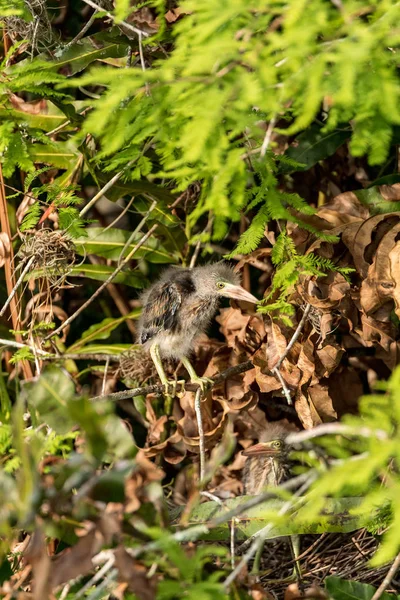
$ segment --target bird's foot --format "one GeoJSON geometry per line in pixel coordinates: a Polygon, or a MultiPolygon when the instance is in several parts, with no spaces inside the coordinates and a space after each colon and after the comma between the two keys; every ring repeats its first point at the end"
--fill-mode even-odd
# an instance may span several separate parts
{"type": "Polygon", "coordinates": [[[166,396],[175,397],[177,393],[177,386],[180,386],[180,391],[184,390],[185,381],[183,380],[178,380],[174,379],[176,380],[168,380],[163,382],[164,389],[164,393],[166,396]]]}
{"type": "Polygon", "coordinates": [[[202,377],[191,378],[191,383],[198,384],[203,394],[205,394],[211,386],[213,383],[213,379],[204,376],[202,377]]]}

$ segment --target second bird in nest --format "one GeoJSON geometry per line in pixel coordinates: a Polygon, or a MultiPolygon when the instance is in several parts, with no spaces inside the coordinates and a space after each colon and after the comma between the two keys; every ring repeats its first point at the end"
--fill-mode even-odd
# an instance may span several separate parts
{"type": "Polygon", "coordinates": [[[261,433],[259,443],[252,446],[241,453],[247,457],[243,473],[244,493],[250,495],[257,495],[261,493],[266,486],[276,486],[289,477],[290,473],[291,463],[289,457],[290,448],[285,441],[290,431],[282,425],[278,423],[271,423],[266,430],[261,433]]]}
{"type": "Polygon", "coordinates": [[[240,285],[240,277],[227,263],[222,262],[198,267],[192,269],[170,268],[142,295],[143,309],[141,318],[139,322],[138,341],[149,350],[161,380],[167,391],[170,384],[165,373],[162,363],[162,358],[172,358],[181,360],[188,372],[192,381],[204,386],[206,379],[198,377],[188,358],[193,349],[196,337],[207,329],[217,310],[219,302],[222,297],[256,303],[257,299],[240,285]]]}

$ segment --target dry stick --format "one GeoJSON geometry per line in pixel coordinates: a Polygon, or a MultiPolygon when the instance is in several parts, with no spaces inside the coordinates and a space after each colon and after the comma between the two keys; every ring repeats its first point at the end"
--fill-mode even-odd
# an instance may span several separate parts
{"type": "Polygon", "coordinates": [[[157,205],[157,201],[153,201],[153,202],[140,223],[139,224],[131,234],[128,239],[125,243],[124,246],[121,251],[118,260],[118,267],[123,259],[123,256],[127,248],[129,248],[129,247],[135,236],[140,231],[142,227],[149,217],[151,213],[156,206],[157,205]]]}
{"type": "MultiPolygon", "coordinates": [[[[7,234],[9,239],[12,240],[9,218],[8,219],[7,202],[2,167],[0,162],[0,217],[1,231],[7,234]]],[[[15,278],[12,266],[14,259],[12,244],[10,247],[10,254],[5,259],[4,267],[6,284],[8,294],[11,294],[15,283],[15,278]]],[[[14,331],[18,331],[21,329],[20,318],[18,308],[18,304],[19,304],[17,295],[14,295],[10,303],[10,311],[12,323],[14,331]]],[[[26,380],[32,378],[33,374],[29,361],[23,360],[22,365],[23,372],[26,380]]],[[[22,339],[20,334],[18,332],[15,337],[18,341],[22,339]]]]}
{"type": "Polygon", "coordinates": [[[400,565],[400,553],[398,553],[387,574],[381,584],[372,597],[371,600],[378,600],[383,594],[390,584],[400,565]]]}
{"type": "Polygon", "coordinates": [[[270,143],[273,130],[274,127],[276,122],[276,116],[273,116],[270,121],[263,141],[260,152],[260,157],[264,157],[268,148],[270,143]]]}
{"type": "MultiPolygon", "coordinates": [[[[269,523],[250,538],[249,543],[252,539],[254,540],[235,568],[225,580],[223,585],[227,589],[243,568],[251,559],[264,542],[266,536],[274,526],[274,523],[269,523]]],[[[295,494],[295,498],[288,501],[283,504],[282,508],[278,511],[278,515],[281,516],[285,514],[299,502],[298,496],[300,496],[311,484],[314,480],[316,475],[312,474],[304,484],[299,489],[295,494]]]]}
{"type": "Polygon", "coordinates": [[[339,423],[326,423],[317,426],[312,429],[304,431],[289,434],[287,438],[287,444],[293,444],[300,443],[319,436],[330,434],[355,435],[359,435],[363,437],[375,437],[380,440],[386,440],[388,436],[387,432],[383,430],[373,430],[367,427],[355,427],[339,423]]]}
{"type": "MultiPolygon", "coordinates": [[[[117,182],[125,172],[125,169],[122,169],[107,182],[99,191],[82,209],[79,214],[80,217],[84,216],[97,201],[117,182]]],[[[126,166],[129,167],[131,163],[126,166]]]]}
{"type": "MultiPolygon", "coordinates": [[[[113,21],[115,21],[115,17],[109,12],[91,0],[84,0],[84,2],[93,8],[106,14],[108,18],[109,18],[113,21]]],[[[149,37],[149,34],[144,31],[139,29],[124,21],[120,21],[119,24],[122,25],[129,30],[135,33],[139,36],[141,35],[145,37],[149,37]]]]}
{"type": "Polygon", "coordinates": [[[159,224],[155,224],[150,229],[141,239],[127,256],[107,279],[94,293],[79,309],[68,318],[53,332],[43,339],[47,340],[59,333],[87,308],[93,301],[107,286],[116,276],[130,260],[137,251],[147,240],[157,228],[159,224]]]}
{"type": "Polygon", "coordinates": [[[19,278],[15,284],[14,287],[8,297],[3,307],[0,311],[0,316],[1,318],[12,300],[19,286],[32,265],[36,258],[35,256],[32,256],[29,260],[22,272],[19,278]]]}
{"type": "Polygon", "coordinates": [[[200,386],[196,391],[194,404],[199,436],[199,446],[200,468],[200,486],[202,485],[205,477],[205,445],[203,424],[201,412],[201,404],[202,390],[200,386]]]}
{"type": "MultiPolygon", "coordinates": [[[[92,397],[90,401],[97,401],[106,399],[116,401],[123,399],[131,398],[152,393],[162,393],[166,390],[163,385],[154,385],[152,386],[140,387],[113,393],[100,396],[92,397]]],[[[230,367],[212,379],[211,387],[223,382],[223,381],[231,376],[242,373],[251,369],[254,368],[253,363],[249,360],[233,367],[230,367]]],[[[195,383],[185,384],[185,389],[189,391],[197,391],[199,388],[199,384],[195,383]]]]}
{"type": "Polygon", "coordinates": [[[72,40],[65,45],[63,49],[64,51],[80,40],[85,34],[92,25],[96,19],[98,11],[97,9],[96,9],[82,29],[72,40]]]}
{"type": "Polygon", "coordinates": [[[278,378],[282,386],[282,390],[286,398],[289,405],[292,405],[292,401],[289,390],[286,384],[280,371],[280,367],[297,340],[302,330],[307,319],[309,313],[311,309],[311,304],[307,304],[302,317],[295,331],[284,352],[276,364],[273,368],[272,371],[278,378]]]}
{"type": "Polygon", "coordinates": [[[105,394],[107,379],[108,369],[110,361],[108,356],[106,362],[104,369],[104,373],[102,385],[102,392],[103,396],[105,394]]]}
{"type": "Polygon", "coordinates": [[[88,589],[89,589],[99,581],[100,581],[105,574],[112,568],[115,562],[115,555],[111,553],[109,560],[104,564],[100,570],[96,572],[94,576],[74,595],[76,600],[83,597],[88,589]]]}
{"type": "Polygon", "coordinates": [[[22,349],[26,348],[43,357],[43,360],[84,360],[107,361],[107,359],[111,362],[119,362],[119,355],[113,355],[97,353],[84,353],[80,354],[76,353],[54,354],[50,353],[32,345],[20,343],[13,340],[4,339],[0,338],[0,346],[11,347],[11,348],[22,349]]]}

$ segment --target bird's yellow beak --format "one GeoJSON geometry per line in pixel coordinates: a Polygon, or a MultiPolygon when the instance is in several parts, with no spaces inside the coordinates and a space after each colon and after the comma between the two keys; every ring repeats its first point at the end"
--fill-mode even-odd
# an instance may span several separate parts
{"type": "Polygon", "coordinates": [[[254,296],[243,288],[243,287],[227,283],[221,293],[224,296],[233,299],[237,300],[244,301],[256,304],[259,300],[254,296]]]}
{"type": "Polygon", "coordinates": [[[280,452],[280,450],[272,446],[271,443],[258,443],[248,448],[241,453],[245,456],[263,456],[270,457],[277,456],[280,452]]]}

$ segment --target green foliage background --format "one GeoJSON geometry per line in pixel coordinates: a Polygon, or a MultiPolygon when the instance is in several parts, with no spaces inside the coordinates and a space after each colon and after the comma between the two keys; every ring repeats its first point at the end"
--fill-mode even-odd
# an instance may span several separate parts
{"type": "MultiPolygon", "coordinates": [[[[294,191],[292,176],[322,162],[347,141],[353,157],[366,157],[376,177],[393,175],[387,167],[399,138],[400,113],[398,68],[400,3],[393,0],[342,0],[184,0],[178,5],[182,16],[170,27],[163,17],[172,4],[157,0],[143,4],[157,12],[159,27],[156,34],[128,37],[122,23],[133,12],[129,2],[122,0],[115,3],[113,24],[100,13],[92,31],[76,42],[72,30],[57,37],[50,48],[36,47],[17,37],[0,65],[0,153],[13,233],[17,232],[17,209],[24,196],[33,200],[18,228],[25,235],[35,228],[45,208],[53,207],[60,228],[73,238],[83,263],[70,272],[91,282],[105,280],[114,269],[110,264],[88,264],[85,257],[89,254],[115,262],[130,251],[142,236],[116,227],[108,228],[87,221],[81,191],[87,185],[99,190],[116,175],[115,183],[105,194],[112,201],[135,195],[135,212],[129,224],[133,229],[152,206],[147,225],[158,224],[157,231],[136,254],[140,268],[122,270],[116,281],[140,291],[162,264],[189,264],[191,249],[201,238],[204,258],[212,254],[212,243],[225,240],[244,214],[252,221],[248,230],[230,240],[229,255],[250,253],[260,245],[267,221],[279,221],[283,227],[271,256],[276,270],[272,291],[261,310],[288,318],[292,312],[287,296],[301,273],[317,275],[335,268],[333,262],[311,255],[299,256],[284,226],[290,220],[313,230],[306,218],[316,210],[294,191]],[[202,186],[194,204],[188,201],[183,215],[168,208],[190,186],[202,186]],[[46,111],[26,111],[14,101],[16,97],[28,102],[47,100],[46,111]],[[282,137],[282,148],[269,140],[273,128],[282,137]],[[127,56],[131,48],[137,63],[127,66],[127,56]]],[[[23,385],[0,378],[1,423],[0,446],[4,457],[0,479],[0,532],[5,556],[16,530],[33,531],[39,524],[49,537],[76,542],[68,518],[78,522],[99,516],[91,500],[120,500],[127,473],[135,470],[136,444],[109,403],[92,403],[84,390],[56,365],[44,371],[37,381],[23,385]],[[64,467],[45,470],[55,479],[49,487],[35,467],[49,455],[65,459],[64,467]],[[44,510],[55,498],[65,501],[64,523],[56,525],[44,510]],[[86,450],[79,456],[72,451],[80,435],[86,450]],[[89,488],[90,494],[71,501],[77,490],[89,488]],[[29,410],[32,426],[24,427],[24,410],[29,410]]],[[[363,495],[362,519],[389,501],[391,509],[375,518],[379,525],[392,523],[374,562],[391,561],[400,549],[399,522],[400,516],[398,466],[383,488],[377,478],[385,475],[388,459],[400,460],[400,382],[397,370],[383,393],[363,399],[360,416],[347,418],[348,434],[319,442],[337,462],[332,471],[316,466],[319,477],[309,493],[307,502],[292,523],[294,528],[318,520],[327,496],[363,495]]],[[[186,585],[186,597],[207,598],[225,597],[222,568],[206,574],[205,547],[200,547],[192,563],[163,526],[162,511],[149,512],[149,497],[162,505],[163,489],[157,482],[150,489],[142,514],[126,519],[167,551],[159,565],[164,577],[159,598],[175,598],[186,585]]],[[[131,346],[119,331],[138,311],[116,318],[103,305],[101,318],[73,329],[74,341],[58,348],[79,354],[102,351],[116,356],[131,346]]],[[[10,16],[30,22],[34,17],[23,2],[0,2],[0,13],[5,31],[11,28],[10,16]]],[[[356,586],[331,579],[326,585],[331,597],[339,600],[356,586]]],[[[265,518],[279,526],[285,519],[268,509],[265,518]]],[[[374,203],[373,189],[358,193],[367,202],[374,203]]],[[[363,587],[351,592],[371,598],[374,591],[363,587]]],[[[77,381],[87,373],[67,364],[77,381]]],[[[134,407],[143,416],[146,410],[142,397],[134,407]]],[[[13,360],[34,359],[24,349],[13,360]]],[[[149,567],[156,558],[150,550],[144,560],[149,567]]],[[[2,324],[2,337],[10,338],[9,326],[2,324]]],[[[159,403],[154,408],[160,417],[164,407],[159,403]]],[[[380,203],[375,212],[391,208],[380,203]]]]}

